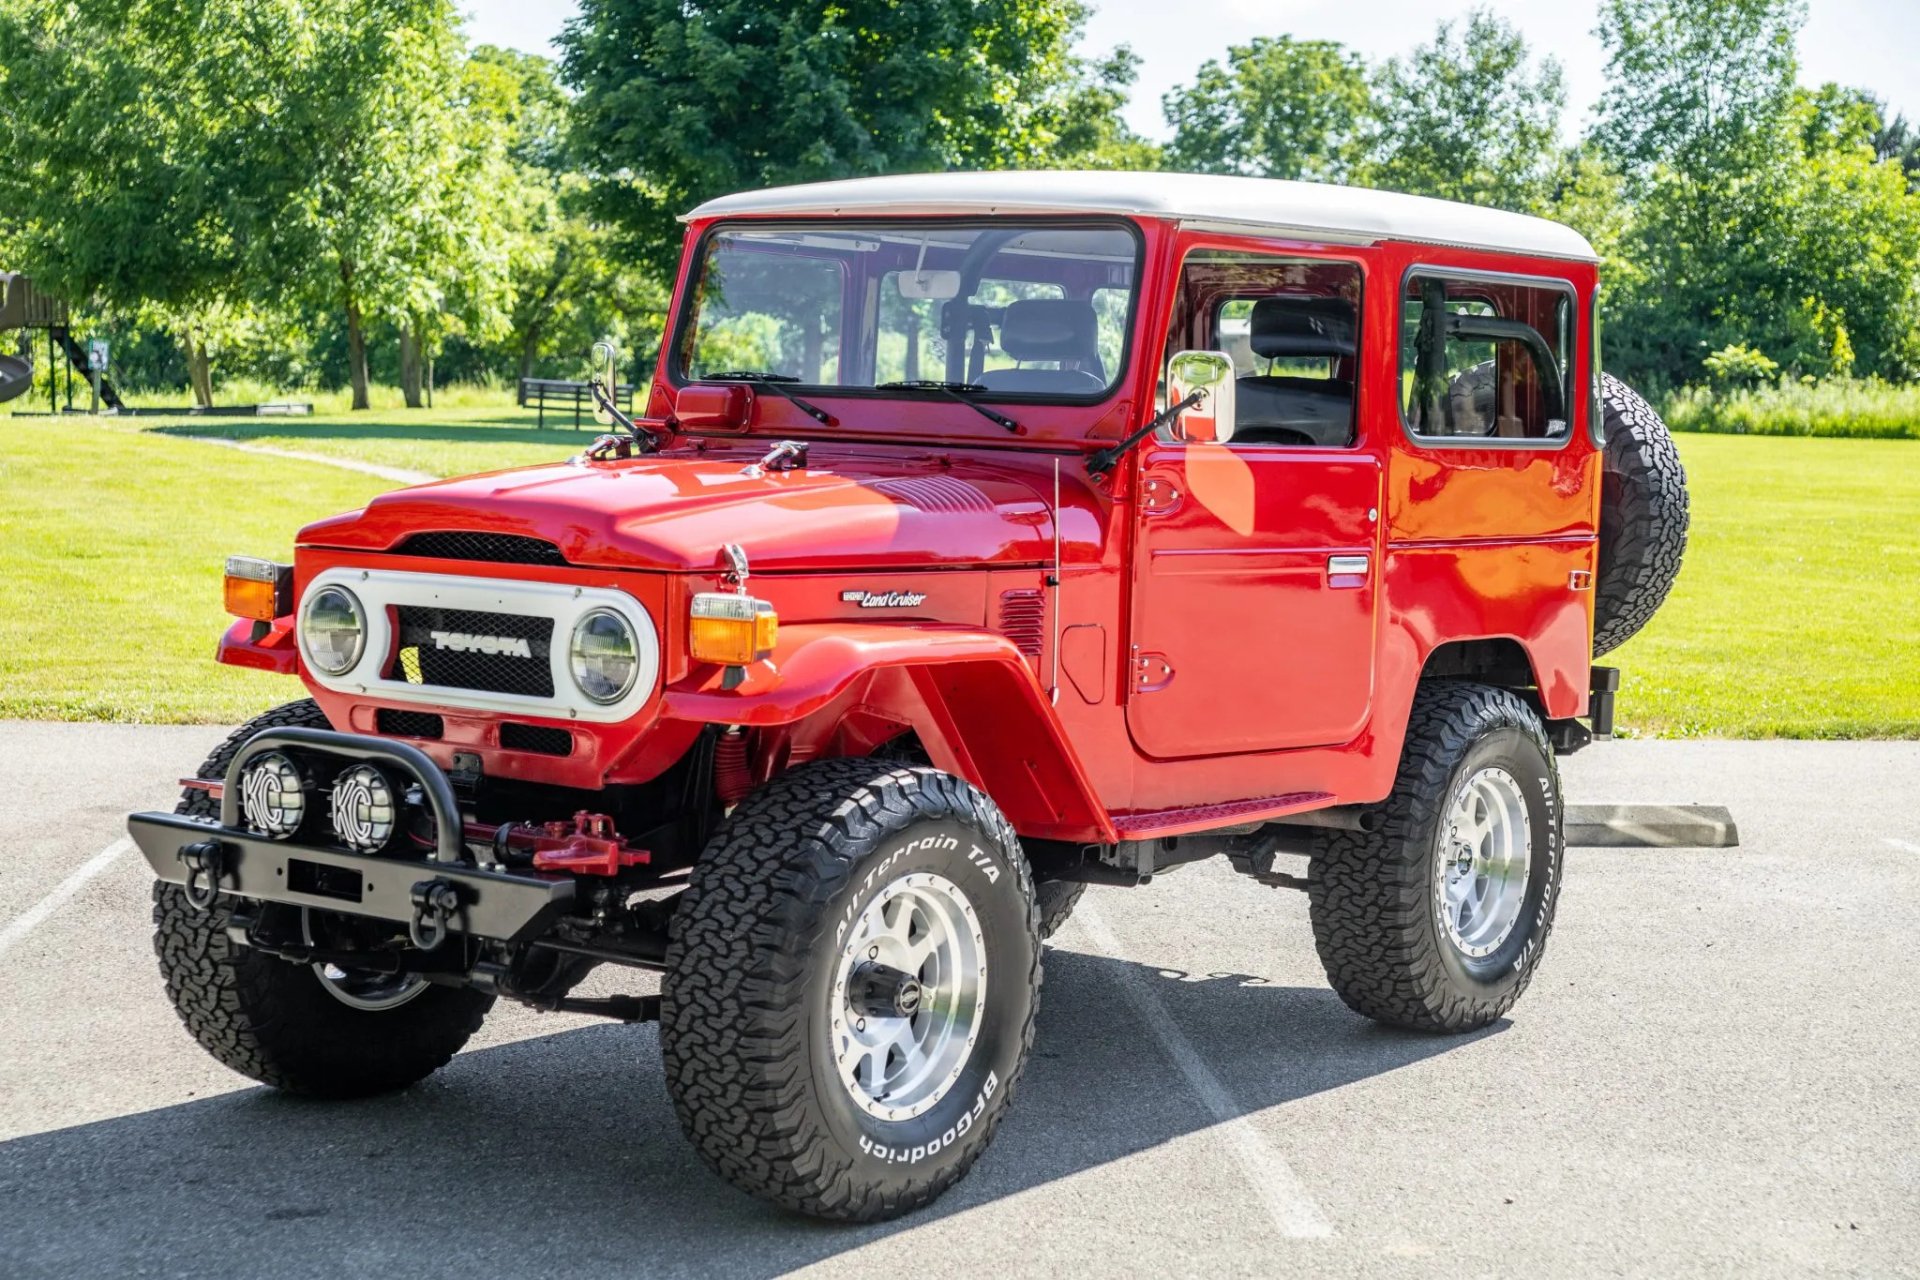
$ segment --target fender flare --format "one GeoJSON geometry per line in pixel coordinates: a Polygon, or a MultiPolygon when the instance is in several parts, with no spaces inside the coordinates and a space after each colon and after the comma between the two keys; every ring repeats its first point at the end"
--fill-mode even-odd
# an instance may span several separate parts
{"type": "Polygon", "coordinates": [[[1118,840],[1110,819],[1026,657],[1005,636],[969,628],[864,624],[784,624],[773,658],[751,666],[735,689],[723,689],[718,667],[701,666],[663,691],[661,718],[758,728],[790,727],[816,716],[840,714],[842,702],[860,679],[882,672],[904,675],[863,705],[871,711],[877,704],[914,729],[938,765],[986,791],[1023,836],[1103,844],[1118,840]]]}

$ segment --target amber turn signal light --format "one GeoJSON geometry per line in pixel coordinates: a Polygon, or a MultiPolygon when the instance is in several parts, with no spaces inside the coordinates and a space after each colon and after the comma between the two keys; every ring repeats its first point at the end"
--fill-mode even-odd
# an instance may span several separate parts
{"type": "Polygon", "coordinates": [[[224,604],[227,613],[240,618],[269,623],[292,612],[293,566],[250,557],[233,556],[226,560],[224,582],[224,604]]]}
{"type": "Polygon", "coordinates": [[[742,666],[771,655],[777,641],[778,617],[770,603],[750,596],[725,593],[702,593],[694,596],[690,612],[689,653],[696,660],[730,666],[742,666]]]}

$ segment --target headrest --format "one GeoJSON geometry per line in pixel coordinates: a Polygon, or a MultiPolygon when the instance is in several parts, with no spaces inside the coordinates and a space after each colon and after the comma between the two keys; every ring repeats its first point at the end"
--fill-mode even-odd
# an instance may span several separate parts
{"type": "Polygon", "coordinates": [[[1296,296],[1266,297],[1255,302],[1250,319],[1250,345],[1254,354],[1260,358],[1353,356],[1356,352],[1354,307],[1345,298],[1296,296]]]}
{"type": "Polygon", "coordinates": [[[1093,358],[1097,347],[1097,332],[1094,308],[1089,301],[1075,299],[1026,299],[1007,304],[1001,326],[999,345],[1006,354],[1017,360],[1081,360],[1093,358]]]}

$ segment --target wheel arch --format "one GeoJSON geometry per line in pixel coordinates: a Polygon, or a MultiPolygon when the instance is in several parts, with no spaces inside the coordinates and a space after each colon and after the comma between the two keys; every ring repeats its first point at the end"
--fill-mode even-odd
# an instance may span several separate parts
{"type": "Polygon", "coordinates": [[[914,734],[936,767],[966,780],[992,798],[1021,836],[1094,842],[1115,840],[1110,820],[1029,662],[1006,637],[984,631],[875,625],[796,624],[782,628],[780,645],[770,661],[755,665],[735,689],[726,690],[710,669],[665,691],[663,717],[754,730],[754,776],[762,782],[808,760],[869,753],[905,733],[914,734]]]}

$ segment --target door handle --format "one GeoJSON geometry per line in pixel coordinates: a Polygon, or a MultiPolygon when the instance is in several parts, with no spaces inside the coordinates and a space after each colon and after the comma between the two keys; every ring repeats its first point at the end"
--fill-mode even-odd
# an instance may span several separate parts
{"type": "Polygon", "coordinates": [[[1370,568],[1370,556],[1363,554],[1349,554],[1328,556],[1327,571],[1330,578],[1349,577],[1365,577],[1370,568]]]}

